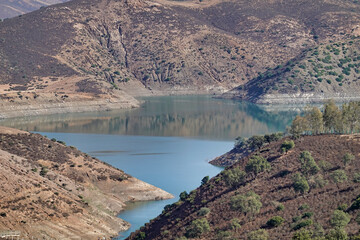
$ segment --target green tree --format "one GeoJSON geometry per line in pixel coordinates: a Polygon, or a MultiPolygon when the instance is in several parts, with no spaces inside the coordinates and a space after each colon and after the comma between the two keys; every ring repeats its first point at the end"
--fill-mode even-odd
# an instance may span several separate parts
{"type": "Polygon", "coordinates": [[[200,218],[202,219],[197,219],[191,222],[190,226],[187,228],[185,236],[192,238],[195,238],[200,236],[204,233],[210,231],[210,226],[206,218],[200,218]]]}
{"type": "Polygon", "coordinates": [[[250,240],[267,240],[269,237],[269,235],[265,229],[259,229],[254,231],[253,231],[248,234],[247,239],[250,240]]]}
{"type": "Polygon", "coordinates": [[[350,215],[340,210],[335,210],[330,220],[330,223],[333,227],[338,228],[342,228],[346,226],[350,221],[351,219],[350,215]]]}
{"type": "Polygon", "coordinates": [[[289,131],[291,135],[295,138],[297,138],[301,136],[304,132],[308,130],[308,124],[306,118],[300,116],[296,116],[294,120],[293,120],[289,131]]]}
{"type": "Polygon", "coordinates": [[[344,128],[345,131],[350,133],[357,132],[360,130],[360,103],[358,102],[351,102],[343,104],[342,109],[342,116],[344,128]]]}
{"type": "Polygon", "coordinates": [[[295,233],[294,234],[292,238],[292,240],[312,240],[312,236],[313,234],[311,230],[306,229],[302,229],[295,233]]]}
{"type": "Polygon", "coordinates": [[[341,228],[337,228],[333,229],[330,229],[329,233],[326,235],[325,239],[328,240],[348,240],[348,236],[345,230],[341,228]]]}
{"type": "Polygon", "coordinates": [[[181,201],[185,201],[189,195],[186,191],[182,191],[184,192],[181,192],[179,196],[181,201]]]}
{"type": "Polygon", "coordinates": [[[331,100],[327,102],[324,107],[324,111],[323,118],[325,130],[329,132],[334,132],[338,133],[342,132],[342,114],[341,112],[333,100],[331,100]]]}
{"type": "Polygon", "coordinates": [[[225,183],[229,186],[233,186],[234,187],[244,182],[246,175],[246,173],[239,168],[241,167],[235,167],[235,168],[223,171],[223,175],[225,183]]]}
{"type": "Polygon", "coordinates": [[[307,108],[305,117],[309,125],[309,131],[310,131],[315,135],[319,134],[323,132],[323,124],[324,126],[323,119],[323,115],[319,108],[315,107],[312,108],[308,109],[307,108]]]}
{"type": "Polygon", "coordinates": [[[237,218],[233,218],[230,223],[230,229],[235,230],[236,233],[241,227],[241,223],[239,219],[237,218]]]}
{"type": "Polygon", "coordinates": [[[302,151],[299,158],[301,165],[301,170],[304,175],[313,175],[319,172],[320,169],[316,163],[314,159],[309,151],[302,151]]]}
{"type": "Polygon", "coordinates": [[[239,210],[245,214],[249,213],[251,214],[255,214],[259,212],[262,206],[261,199],[259,195],[252,191],[250,191],[245,194],[241,194],[233,196],[230,200],[230,205],[232,210],[239,210]]]}
{"type": "Polygon", "coordinates": [[[252,173],[256,175],[261,172],[270,170],[271,169],[271,165],[270,164],[266,159],[261,156],[252,156],[245,167],[245,171],[248,173],[252,173]]]}
{"type": "Polygon", "coordinates": [[[209,180],[209,176],[205,176],[201,181],[201,185],[202,185],[206,184],[209,180]]]}
{"type": "Polygon", "coordinates": [[[300,173],[296,173],[294,177],[293,178],[293,187],[296,192],[300,192],[302,194],[309,191],[309,185],[305,177],[303,177],[300,173]]]}

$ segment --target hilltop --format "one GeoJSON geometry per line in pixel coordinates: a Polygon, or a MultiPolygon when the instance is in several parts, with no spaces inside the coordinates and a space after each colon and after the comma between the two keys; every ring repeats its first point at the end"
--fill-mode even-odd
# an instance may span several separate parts
{"type": "Polygon", "coordinates": [[[0,4],[0,19],[10,18],[13,17],[27,13],[38,9],[43,6],[46,6],[67,1],[68,0],[25,0],[15,1],[7,0],[3,0],[0,4]]]}
{"type": "MultiPolygon", "coordinates": [[[[113,103],[117,107],[131,107],[137,104],[132,96],[159,94],[221,93],[243,84],[256,77],[261,73],[286,63],[302,54],[306,50],[331,41],[338,42],[359,34],[360,5],[357,1],[343,0],[339,1],[325,0],[316,1],[304,0],[283,1],[279,0],[250,2],[228,0],[224,1],[212,0],[203,1],[129,0],[125,1],[105,0],[75,0],[65,3],[47,7],[24,15],[6,20],[0,23],[0,59],[3,64],[0,67],[0,92],[7,106],[14,104],[11,100],[6,100],[8,95],[22,95],[34,93],[52,101],[60,95],[62,101],[75,103],[74,96],[84,101],[103,100],[121,98],[132,104],[113,103]]],[[[20,104],[28,103],[27,98],[23,97],[20,104]]]]}
{"type": "Polygon", "coordinates": [[[10,230],[21,231],[21,238],[28,239],[32,238],[72,239],[76,238],[87,239],[95,239],[117,236],[119,231],[124,231],[129,228],[130,224],[115,216],[126,206],[126,202],[165,199],[172,198],[171,194],[139,180],[115,168],[72,147],[65,146],[64,142],[49,139],[40,135],[8,128],[0,127],[0,179],[2,183],[0,187],[0,234],[10,230]]]}
{"type": "Polygon", "coordinates": [[[326,239],[347,239],[344,235],[353,236],[359,233],[359,179],[360,135],[320,135],[318,136],[303,136],[293,141],[295,145],[286,152],[282,148],[287,138],[272,142],[246,157],[240,159],[235,163],[210,180],[204,178],[200,187],[188,193],[181,193],[179,202],[166,206],[162,214],[131,235],[128,239],[279,239],[326,239]]]}
{"type": "Polygon", "coordinates": [[[326,44],[321,44],[313,48],[309,48],[296,58],[283,65],[279,65],[261,74],[244,85],[236,88],[224,94],[223,97],[228,98],[238,98],[257,103],[266,103],[301,102],[305,103],[314,102],[320,102],[326,99],[333,99],[337,101],[346,101],[359,99],[358,95],[360,78],[360,42],[359,37],[354,37],[348,41],[333,42],[326,44]]]}

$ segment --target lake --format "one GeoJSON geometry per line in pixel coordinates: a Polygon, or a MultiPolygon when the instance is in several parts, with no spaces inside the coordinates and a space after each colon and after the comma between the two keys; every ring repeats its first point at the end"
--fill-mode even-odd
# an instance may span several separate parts
{"type": "Polygon", "coordinates": [[[207,175],[213,177],[223,169],[207,164],[210,160],[230,150],[233,146],[235,138],[239,136],[248,137],[255,135],[283,131],[297,113],[297,111],[285,110],[281,107],[265,109],[251,103],[228,100],[214,99],[209,96],[164,96],[143,98],[144,103],[141,108],[129,110],[122,110],[103,112],[53,115],[0,120],[0,124],[28,131],[38,132],[50,138],[54,138],[65,141],[67,145],[71,145],[116,167],[121,169],[135,177],[161,188],[173,194],[175,198],[170,200],[134,203],[131,204],[118,216],[132,224],[129,230],[120,234],[117,239],[125,239],[130,233],[161,213],[165,205],[176,202],[181,191],[189,191],[199,186],[202,178],[207,175]]]}

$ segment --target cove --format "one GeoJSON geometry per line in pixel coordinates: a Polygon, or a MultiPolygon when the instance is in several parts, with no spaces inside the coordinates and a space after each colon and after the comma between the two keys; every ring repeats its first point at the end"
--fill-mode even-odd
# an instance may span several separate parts
{"type": "Polygon", "coordinates": [[[0,124],[7,126],[29,131],[38,132],[51,138],[55,138],[75,147],[116,167],[121,169],[135,177],[161,188],[173,194],[175,198],[171,200],[135,203],[129,205],[119,216],[133,225],[129,230],[120,234],[117,239],[124,239],[132,232],[153,218],[160,214],[165,205],[176,202],[181,191],[189,191],[199,186],[202,178],[207,175],[211,177],[217,174],[221,169],[207,163],[212,159],[230,150],[237,136],[248,137],[255,135],[283,131],[297,113],[280,107],[266,109],[250,103],[227,100],[214,99],[209,96],[166,96],[143,98],[143,106],[138,109],[91,113],[68,114],[32,117],[2,120],[0,124]]]}

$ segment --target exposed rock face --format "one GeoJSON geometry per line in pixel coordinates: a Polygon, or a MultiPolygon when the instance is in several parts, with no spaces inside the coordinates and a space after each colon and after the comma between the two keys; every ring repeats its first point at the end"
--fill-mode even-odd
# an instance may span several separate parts
{"type": "Polygon", "coordinates": [[[3,127],[0,130],[0,179],[2,183],[0,187],[0,210],[1,214],[0,221],[0,230],[13,230],[20,231],[23,238],[83,239],[97,239],[104,237],[116,236],[118,232],[128,229],[129,224],[115,216],[125,207],[127,201],[138,201],[167,199],[173,196],[164,191],[130,176],[125,173],[83,153],[72,147],[66,147],[60,142],[52,141],[38,134],[33,134],[3,127]]]}

